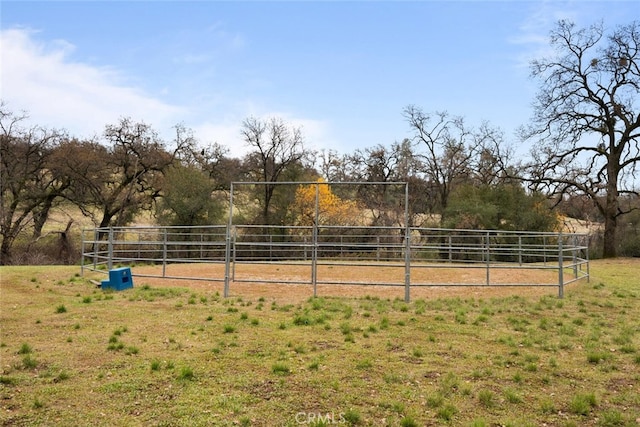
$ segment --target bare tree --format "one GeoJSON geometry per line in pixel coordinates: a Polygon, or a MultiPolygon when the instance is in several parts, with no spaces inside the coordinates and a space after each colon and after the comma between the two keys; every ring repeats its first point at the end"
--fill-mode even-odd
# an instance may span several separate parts
{"type": "Polygon", "coordinates": [[[426,114],[419,108],[415,106],[407,106],[403,113],[414,133],[413,141],[419,145],[416,156],[421,160],[426,180],[433,188],[433,193],[437,195],[438,210],[443,214],[446,209],[450,193],[456,185],[469,179],[471,173],[470,164],[478,145],[470,128],[465,125],[463,118],[450,116],[447,112],[438,112],[434,114],[426,114]]]}
{"type": "Polygon", "coordinates": [[[2,239],[0,246],[0,264],[6,264],[11,262],[12,247],[19,234],[29,227],[33,226],[32,241],[37,240],[41,233],[44,224],[54,203],[63,193],[69,185],[69,180],[53,171],[54,163],[51,158],[55,149],[66,137],[63,132],[36,127],[23,127],[23,123],[27,118],[26,114],[16,115],[7,108],[5,104],[0,103],[0,235],[2,239]]]}
{"type": "Polygon", "coordinates": [[[321,149],[317,156],[318,164],[318,168],[321,174],[327,182],[347,181],[351,180],[348,170],[348,156],[345,154],[340,154],[336,151],[331,149],[321,149]]]}
{"type": "Polygon", "coordinates": [[[254,117],[249,117],[243,121],[241,133],[246,143],[255,150],[248,155],[248,163],[255,174],[255,181],[264,182],[263,189],[262,222],[269,225],[269,215],[271,202],[274,196],[275,186],[269,183],[278,182],[287,169],[303,161],[309,153],[305,152],[303,144],[304,139],[300,128],[288,125],[281,118],[272,118],[265,120],[261,120],[254,117]]]}
{"type": "Polygon", "coordinates": [[[550,44],[555,50],[555,55],[533,61],[531,65],[532,76],[540,81],[540,89],[534,104],[534,116],[530,125],[521,131],[524,141],[533,141],[532,161],[527,164],[523,176],[531,185],[562,197],[567,194],[585,194],[592,200],[604,218],[603,257],[614,257],[617,253],[617,238],[618,218],[628,211],[620,205],[620,197],[637,194],[637,175],[640,158],[640,112],[638,108],[638,95],[640,91],[640,27],[638,22],[618,27],[606,36],[602,23],[579,29],[569,21],[560,21],[550,35],[550,44]]]}
{"type": "Polygon", "coordinates": [[[483,122],[475,133],[475,138],[477,145],[475,148],[475,155],[471,160],[470,169],[471,167],[473,183],[480,186],[491,185],[499,185],[512,182],[513,169],[512,160],[514,154],[513,147],[509,146],[504,140],[503,131],[487,122],[483,122]]]}
{"type": "Polygon", "coordinates": [[[358,187],[358,196],[363,205],[370,209],[374,225],[404,225],[405,208],[409,208],[410,220],[413,226],[415,218],[413,214],[422,210],[426,203],[427,191],[424,180],[420,177],[421,162],[417,159],[410,141],[406,139],[401,142],[395,142],[389,147],[380,145],[362,150],[357,150],[349,157],[351,176],[354,181],[366,182],[369,184],[358,187]],[[395,182],[409,182],[409,206],[405,206],[404,186],[388,185],[395,182]]]}
{"type": "Polygon", "coordinates": [[[398,182],[397,176],[399,159],[396,151],[379,144],[374,147],[356,151],[350,157],[353,166],[352,173],[357,181],[369,183],[358,187],[358,198],[362,201],[362,205],[368,207],[373,220],[372,225],[391,225],[393,221],[403,217],[393,210],[404,211],[403,194],[394,193],[389,185],[383,183],[398,182]]]}
{"type": "Polygon", "coordinates": [[[106,126],[104,134],[104,144],[93,142],[85,142],[78,148],[78,157],[73,161],[77,163],[72,168],[76,170],[74,192],[69,196],[77,205],[101,227],[127,224],[139,210],[151,208],[151,202],[160,194],[162,174],[178,157],[183,151],[192,149],[192,139],[179,130],[177,134],[172,152],[167,151],[165,143],[149,125],[141,122],[137,123],[128,118],[123,118],[116,124],[106,126]]]}

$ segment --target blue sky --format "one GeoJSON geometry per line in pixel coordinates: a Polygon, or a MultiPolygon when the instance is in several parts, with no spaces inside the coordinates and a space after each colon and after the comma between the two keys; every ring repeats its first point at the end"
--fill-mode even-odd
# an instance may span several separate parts
{"type": "Polygon", "coordinates": [[[33,124],[67,129],[73,136],[88,137],[101,133],[105,126],[124,116],[149,123],[168,139],[173,125],[180,122],[192,129],[203,145],[215,141],[229,148],[231,156],[247,152],[240,135],[240,125],[247,116],[277,117],[302,128],[308,148],[331,149],[344,153],[381,144],[388,145],[411,135],[401,112],[410,103],[428,111],[443,111],[465,117],[469,125],[478,126],[483,119],[502,129],[510,142],[517,127],[529,120],[537,83],[529,78],[528,61],[549,52],[548,33],[558,19],[570,19],[583,27],[602,20],[608,28],[640,18],[640,7],[636,1],[353,1],[222,2],[218,1],[109,1],[1,1],[1,97],[12,111],[27,110],[33,124]]]}

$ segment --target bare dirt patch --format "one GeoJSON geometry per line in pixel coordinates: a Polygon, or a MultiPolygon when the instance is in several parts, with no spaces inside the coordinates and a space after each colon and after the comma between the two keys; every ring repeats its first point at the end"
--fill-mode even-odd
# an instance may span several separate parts
{"type": "MultiPolygon", "coordinates": [[[[486,286],[486,270],[482,268],[423,268],[412,271],[411,299],[428,299],[450,297],[471,298],[489,298],[513,295],[526,296],[558,295],[558,274],[556,270],[515,269],[490,269],[490,286],[486,286]]],[[[310,277],[310,265],[268,264],[244,264],[229,273],[233,278],[229,288],[231,297],[264,298],[293,303],[303,301],[313,296],[314,292],[310,277]]],[[[320,266],[318,270],[318,282],[351,282],[355,284],[317,284],[316,296],[353,297],[405,298],[404,267],[339,266],[320,266]]],[[[131,268],[136,286],[143,284],[165,287],[186,287],[195,290],[224,293],[224,264],[181,264],[166,266],[165,276],[199,278],[195,279],[185,279],[146,277],[134,277],[138,275],[160,275],[163,267],[151,266],[138,266],[131,268]]]]}

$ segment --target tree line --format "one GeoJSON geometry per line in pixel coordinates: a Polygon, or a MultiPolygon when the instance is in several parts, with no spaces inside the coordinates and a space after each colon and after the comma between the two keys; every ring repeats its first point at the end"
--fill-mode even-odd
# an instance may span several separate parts
{"type": "MultiPolygon", "coordinates": [[[[340,154],[333,150],[311,151],[305,145],[303,130],[277,117],[262,119],[250,116],[241,123],[241,135],[250,152],[241,158],[230,157],[226,146],[216,143],[202,144],[185,124],[175,124],[171,140],[163,139],[149,124],[126,117],[106,126],[98,138],[80,139],[64,131],[28,124],[28,114],[13,112],[8,104],[0,103],[0,237],[0,264],[14,263],[14,247],[18,241],[26,252],[38,242],[52,211],[62,205],[74,205],[98,227],[129,225],[141,212],[152,212],[159,225],[197,225],[223,223],[227,210],[230,182],[261,182],[243,193],[245,220],[257,224],[291,224],[297,191],[282,191],[270,183],[311,181],[388,183],[409,182],[410,225],[421,225],[427,218],[446,228],[556,230],[560,214],[604,224],[599,251],[601,256],[640,255],[640,200],[636,177],[640,156],[640,114],[637,103],[640,90],[639,54],[640,26],[635,22],[605,33],[602,23],[582,29],[567,21],[559,21],[549,38],[555,54],[531,62],[532,77],[540,83],[531,122],[519,130],[517,143],[506,141],[503,131],[487,122],[471,127],[463,117],[440,111],[430,112],[411,104],[401,112],[412,137],[340,154]]],[[[385,206],[399,205],[384,185],[333,188],[328,200],[359,200],[370,213],[373,225],[392,225],[397,219],[385,206]]],[[[73,224],[58,232],[63,243],[73,224]]]]}

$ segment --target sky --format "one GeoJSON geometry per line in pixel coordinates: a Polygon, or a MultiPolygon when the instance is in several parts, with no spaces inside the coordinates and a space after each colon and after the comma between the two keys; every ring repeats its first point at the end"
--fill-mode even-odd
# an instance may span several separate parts
{"type": "Polygon", "coordinates": [[[444,111],[464,118],[469,126],[479,126],[484,120],[503,130],[506,140],[517,144],[515,129],[529,121],[538,83],[530,77],[529,61],[550,54],[548,36],[558,19],[568,19],[583,27],[602,21],[608,29],[640,18],[638,1],[426,1],[24,1],[1,0],[0,7],[0,97],[9,111],[29,113],[29,124],[65,130],[79,139],[100,136],[107,124],[116,124],[122,116],[148,123],[169,142],[176,123],[191,128],[203,147],[215,142],[227,148],[230,156],[241,157],[248,149],[240,133],[242,122],[249,117],[264,119],[276,117],[302,130],[307,148],[348,154],[356,150],[391,144],[411,136],[411,130],[401,111],[410,104],[429,112],[444,111]]]}

